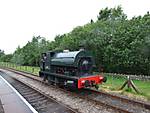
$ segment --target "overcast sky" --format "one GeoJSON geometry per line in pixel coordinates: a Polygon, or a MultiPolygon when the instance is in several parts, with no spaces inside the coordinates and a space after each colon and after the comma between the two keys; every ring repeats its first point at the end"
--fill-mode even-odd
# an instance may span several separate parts
{"type": "Polygon", "coordinates": [[[125,14],[130,18],[134,16],[142,15],[146,14],[147,11],[150,11],[150,0],[0,0],[0,49],[4,50],[6,54],[11,53],[13,53],[18,46],[18,45],[23,46],[29,41],[31,41],[32,37],[40,35],[40,36],[44,37],[48,40],[54,40],[55,35],[67,33],[77,26],[80,26],[90,22],[91,19],[96,20],[98,14],[101,9],[106,7],[110,7],[112,8],[121,5],[123,9],[125,14]]]}

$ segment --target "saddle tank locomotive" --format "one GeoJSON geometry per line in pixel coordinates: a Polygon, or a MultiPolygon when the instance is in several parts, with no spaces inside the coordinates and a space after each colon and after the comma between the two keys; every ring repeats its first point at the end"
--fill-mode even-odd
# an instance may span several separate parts
{"type": "Polygon", "coordinates": [[[94,60],[92,56],[89,52],[85,50],[75,51],[70,51],[66,50],[62,52],[57,52],[51,51],[44,53],[42,53],[41,58],[39,75],[45,79],[43,80],[48,80],[49,83],[55,84],[71,88],[75,88],[79,89],[89,87],[95,87],[103,82],[106,82],[106,77],[104,77],[98,74],[93,74],[93,69],[95,68],[95,64],[94,60]]]}

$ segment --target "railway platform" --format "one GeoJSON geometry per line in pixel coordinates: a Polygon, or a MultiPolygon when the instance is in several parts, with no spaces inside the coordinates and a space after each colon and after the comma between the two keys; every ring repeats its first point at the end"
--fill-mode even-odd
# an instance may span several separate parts
{"type": "Polygon", "coordinates": [[[37,111],[22,97],[8,82],[1,76],[1,72],[0,74],[0,113],[37,113],[37,111]]]}

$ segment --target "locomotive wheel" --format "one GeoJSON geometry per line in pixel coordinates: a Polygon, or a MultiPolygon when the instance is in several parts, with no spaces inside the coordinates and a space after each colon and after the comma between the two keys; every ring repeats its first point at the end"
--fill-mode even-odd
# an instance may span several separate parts
{"type": "Polygon", "coordinates": [[[48,83],[51,85],[55,84],[53,83],[50,76],[46,77],[48,78],[48,83]]]}
{"type": "Polygon", "coordinates": [[[44,74],[43,79],[44,83],[48,78],[48,76],[44,74]]]}
{"type": "Polygon", "coordinates": [[[48,81],[49,86],[50,85],[54,85],[55,84],[51,81],[48,81]]]}

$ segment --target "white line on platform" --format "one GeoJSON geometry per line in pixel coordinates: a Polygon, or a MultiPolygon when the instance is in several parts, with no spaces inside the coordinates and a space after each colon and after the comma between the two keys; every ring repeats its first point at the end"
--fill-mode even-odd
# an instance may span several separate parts
{"type": "Polygon", "coordinates": [[[33,113],[39,113],[31,106],[32,105],[27,102],[27,101],[16,89],[10,84],[1,76],[0,77],[13,91],[20,97],[20,98],[30,109],[33,113]]]}

